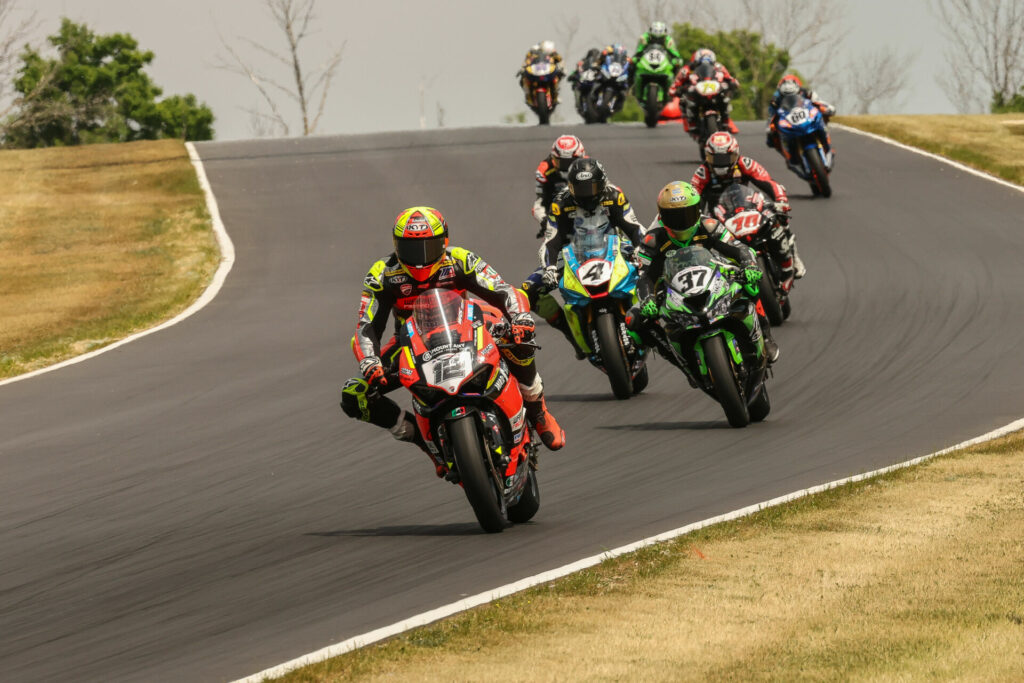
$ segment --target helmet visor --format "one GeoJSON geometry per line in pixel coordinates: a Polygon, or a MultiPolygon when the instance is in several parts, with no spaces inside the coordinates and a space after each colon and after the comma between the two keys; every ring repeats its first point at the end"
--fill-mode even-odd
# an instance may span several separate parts
{"type": "Polygon", "coordinates": [[[445,235],[439,235],[426,238],[395,238],[395,248],[398,259],[404,264],[411,266],[424,266],[436,263],[445,254],[445,235]]]}
{"type": "Polygon", "coordinates": [[[605,188],[605,182],[595,179],[584,181],[575,181],[570,184],[571,194],[578,204],[585,205],[591,205],[595,203],[603,192],[605,188]]]}
{"type": "Polygon", "coordinates": [[[677,241],[686,242],[694,236],[698,228],[701,212],[699,204],[688,206],[660,210],[660,216],[662,223],[671,237],[677,241]]]}
{"type": "Polygon", "coordinates": [[[712,168],[716,175],[725,175],[730,171],[737,160],[736,155],[732,153],[708,153],[706,157],[708,165],[712,168]]]}

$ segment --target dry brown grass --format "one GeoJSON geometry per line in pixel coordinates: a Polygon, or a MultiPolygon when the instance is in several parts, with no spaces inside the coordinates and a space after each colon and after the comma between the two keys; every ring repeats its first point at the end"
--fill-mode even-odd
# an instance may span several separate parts
{"type": "Polygon", "coordinates": [[[183,144],[176,140],[125,144],[0,152],[0,356],[0,377],[16,375],[110,343],[176,314],[200,294],[216,269],[219,255],[202,194],[183,144]]]}
{"type": "Polygon", "coordinates": [[[286,681],[399,680],[621,681],[736,680],[1024,680],[1024,432],[904,471],[776,508],[605,563],[597,568],[289,675],[286,681]]]}
{"type": "Polygon", "coordinates": [[[1001,114],[997,115],[890,115],[843,116],[835,118],[835,122],[892,138],[898,141],[944,156],[1018,184],[1024,184],[1024,114],[1001,114]]]}

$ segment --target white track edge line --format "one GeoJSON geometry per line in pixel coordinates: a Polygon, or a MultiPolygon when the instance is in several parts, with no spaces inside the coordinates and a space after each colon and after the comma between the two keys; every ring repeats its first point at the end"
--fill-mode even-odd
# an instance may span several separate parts
{"type": "Polygon", "coordinates": [[[936,452],[882,468],[797,491],[653,536],[514,582],[414,616],[393,624],[345,640],[236,681],[234,683],[259,683],[268,679],[276,678],[306,665],[315,664],[455,614],[596,565],[603,561],[716,524],[741,518],[772,507],[845,485],[916,465],[947,453],[995,439],[1024,428],[1024,417],[990,432],[936,452]]]}
{"type": "Polygon", "coordinates": [[[865,136],[944,163],[974,175],[997,183],[1020,192],[1024,192],[1024,186],[1018,185],[1004,179],[937,154],[908,145],[886,137],[850,126],[838,123],[829,124],[841,130],[865,136]]]}
{"type": "MultiPolygon", "coordinates": [[[[1024,428],[1024,419],[1020,419],[993,431],[936,452],[869,472],[811,487],[669,531],[514,582],[414,616],[391,625],[356,636],[238,680],[233,683],[259,683],[271,678],[276,678],[306,665],[318,663],[466,610],[593,566],[603,561],[719,523],[736,519],[794,500],[921,463],[952,451],[992,440],[1024,428]]],[[[882,136],[837,123],[832,123],[836,128],[876,139],[880,141],[942,162],[972,174],[1022,192],[1024,187],[933,153],[910,146],[882,136]]]]}
{"type": "Polygon", "coordinates": [[[221,254],[219,266],[211,282],[196,301],[175,317],[151,328],[136,333],[98,349],[43,368],[0,381],[1,386],[31,378],[75,364],[85,361],[141,338],[172,326],[193,315],[210,303],[219,292],[235,261],[235,248],[221,220],[218,206],[201,160],[192,142],[185,142],[187,150],[205,198],[206,205],[221,254]]]}

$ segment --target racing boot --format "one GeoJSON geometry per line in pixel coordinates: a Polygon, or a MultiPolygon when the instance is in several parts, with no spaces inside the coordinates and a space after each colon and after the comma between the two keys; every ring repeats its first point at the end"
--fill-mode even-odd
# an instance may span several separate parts
{"type": "Polygon", "coordinates": [[[543,395],[538,400],[525,402],[525,407],[528,419],[535,430],[539,435],[545,446],[550,450],[560,450],[565,444],[565,432],[558,424],[554,417],[548,410],[543,395]]]}
{"type": "Polygon", "coordinates": [[[778,346],[773,337],[770,324],[766,317],[761,316],[760,321],[764,342],[765,352],[769,366],[773,365],[778,359],[780,355],[780,351],[778,346]]]}
{"type": "Polygon", "coordinates": [[[794,242],[792,250],[792,255],[794,275],[796,279],[802,278],[806,272],[806,268],[799,254],[796,246],[794,242]]]}
{"type": "Polygon", "coordinates": [[[415,444],[428,456],[435,467],[436,477],[441,478],[448,474],[448,469],[441,456],[430,451],[418,430],[415,419],[409,412],[405,411],[396,424],[389,430],[396,440],[415,444]]]}

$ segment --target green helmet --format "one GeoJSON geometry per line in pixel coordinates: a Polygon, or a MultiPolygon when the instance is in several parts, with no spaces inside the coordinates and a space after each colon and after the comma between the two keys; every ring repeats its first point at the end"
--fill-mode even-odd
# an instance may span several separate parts
{"type": "Polygon", "coordinates": [[[683,181],[673,181],[662,188],[658,196],[659,219],[662,225],[666,230],[671,240],[680,246],[685,246],[695,235],[700,225],[701,214],[700,205],[701,197],[692,185],[683,181]]]}

